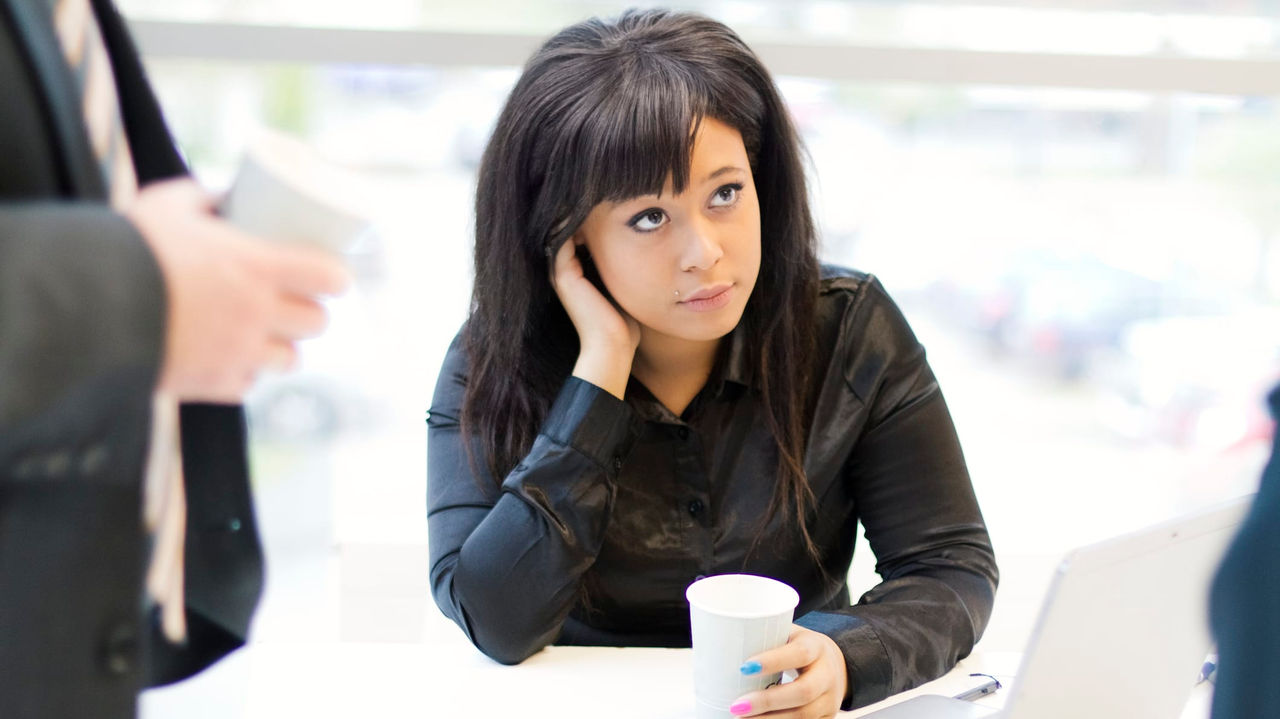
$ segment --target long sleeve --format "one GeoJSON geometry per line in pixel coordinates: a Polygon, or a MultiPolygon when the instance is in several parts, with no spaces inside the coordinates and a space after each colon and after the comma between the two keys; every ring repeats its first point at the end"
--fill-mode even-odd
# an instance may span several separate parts
{"type": "Polygon", "coordinates": [[[922,350],[901,314],[876,281],[863,283],[860,296],[849,312],[840,350],[846,370],[844,379],[857,402],[865,407],[865,424],[844,469],[883,581],[850,607],[807,613],[797,623],[832,637],[844,652],[850,685],[844,708],[864,706],[942,675],[972,650],[990,618],[998,576],[993,550],[974,493],[950,415],[922,350]]]}
{"type": "MultiPolygon", "coordinates": [[[[623,402],[591,384],[572,377],[566,381],[527,456],[497,485],[482,467],[473,472],[459,427],[467,364],[460,335],[451,346],[440,373],[428,422],[428,521],[432,592],[440,610],[458,624],[477,647],[500,663],[518,663],[555,640],[578,594],[581,577],[594,564],[610,519],[616,491],[614,482],[633,437],[631,409],[623,402]]],[[[477,465],[485,464],[477,449],[477,465]]]]}
{"type": "Polygon", "coordinates": [[[148,541],[143,528],[141,483],[151,423],[151,398],[164,348],[166,295],[162,275],[144,240],[127,220],[100,202],[81,200],[29,200],[0,202],[0,523],[7,537],[0,550],[0,695],[11,701],[15,716],[75,715],[86,712],[132,717],[134,696],[143,684],[168,682],[191,675],[242,644],[262,585],[262,562],[249,491],[244,419],[239,407],[185,404],[181,412],[189,505],[186,559],[189,641],[178,647],[138,624],[148,541]],[[50,692],[49,682],[75,687],[74,691],[50,692]]]}
{"type": "MultiPolygon", "coordinates": [[[[164,337],[164,287],[160,271],[141,236],[125,219],[104,205],[86,202],[45,201],[0,203],[0,373],[0,427],[34,417],[72,387],[117,373],[128,373],[135,385],[139,407],[149,407],[150,389],[158,372],[164,337]]],[[[117,409],[104,404],[99,408],[105,415],[117,409]]]]}
{"type": "MultiPolygon", "coordinates": [[[[1238,533],[1226,551],[1211,587],[1210,600],[1210,621],[1218,647],[1219,660],[1212,712],[1213,719],[1237,719],[1280,716],[1280,685],[1275,681],[1280,674],[1280,560],[1276,551],[1280,544],[1280,432],[1273,435],[1271,455],[1254,501],[1238,533]]],[[[1280,422],[1280,386],[1270,393],[1269,402],[1272,417],[1280,422]]]]}
{"type": "Polygon", "coordinates": [[[0,528],[0,688],[8,716],[23,717],[94,715],[132,717],[135,695],[142,680],[141,631],[137,621],[145,553],[140,483],[150,423],[151,394],[162,352],[164,333],[164,290],[160,272],[142,240],[123,218],[92,202],[0,203],[0,528]]]}

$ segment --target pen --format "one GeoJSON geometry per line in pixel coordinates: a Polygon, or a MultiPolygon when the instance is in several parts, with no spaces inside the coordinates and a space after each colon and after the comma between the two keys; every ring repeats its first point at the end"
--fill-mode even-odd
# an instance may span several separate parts
{"type": "Polygon", "coordinates": [[[1197,684],[1207,681],[1215,683],[1217,665],[1216,664],[1217,656],[1212,656],[1204,662],[1197,678],[1197,684]]]}
{"type": "MultiPolygon", "coordinates": [[[[954,696],[955,699],[969,701],[973,701],[985,696],[993,693],[1002,686],[998,680],[992,678],[985,683],[954,696]]],[[[986,675],[977,675],[981,677],[986,675]]]]}

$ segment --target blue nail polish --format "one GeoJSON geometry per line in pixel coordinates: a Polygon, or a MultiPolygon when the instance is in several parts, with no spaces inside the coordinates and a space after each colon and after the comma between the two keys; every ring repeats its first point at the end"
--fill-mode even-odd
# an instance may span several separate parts
{"type": "Polygon", "coordinates": [[[762,669],[762,665],[756,661],[749,661],[740,666],[740,672],[744,675],[751,675],[758,674],[762,669]]]}

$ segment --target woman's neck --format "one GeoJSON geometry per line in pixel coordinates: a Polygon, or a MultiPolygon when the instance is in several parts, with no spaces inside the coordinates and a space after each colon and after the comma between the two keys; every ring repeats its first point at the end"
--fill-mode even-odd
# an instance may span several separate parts
{"type": "Polygon", "coordinates": [[[707,381],[714,365],[721,339],[700,341],[681,339],[655,333],[643,329],[632,367],[632,375],[639,381],[665,406],[676,416],[680,416],[707,381]]]}

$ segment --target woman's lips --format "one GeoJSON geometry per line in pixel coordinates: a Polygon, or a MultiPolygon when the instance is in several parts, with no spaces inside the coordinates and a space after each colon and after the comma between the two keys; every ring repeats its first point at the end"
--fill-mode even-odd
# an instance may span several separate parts
{"type": "Polygon", "coordinates": [[[724,306],[731,300],[734,284],[722,284],[699,290],[677,304],[696,312],[708,311],[718,309],[724,306]]]}

